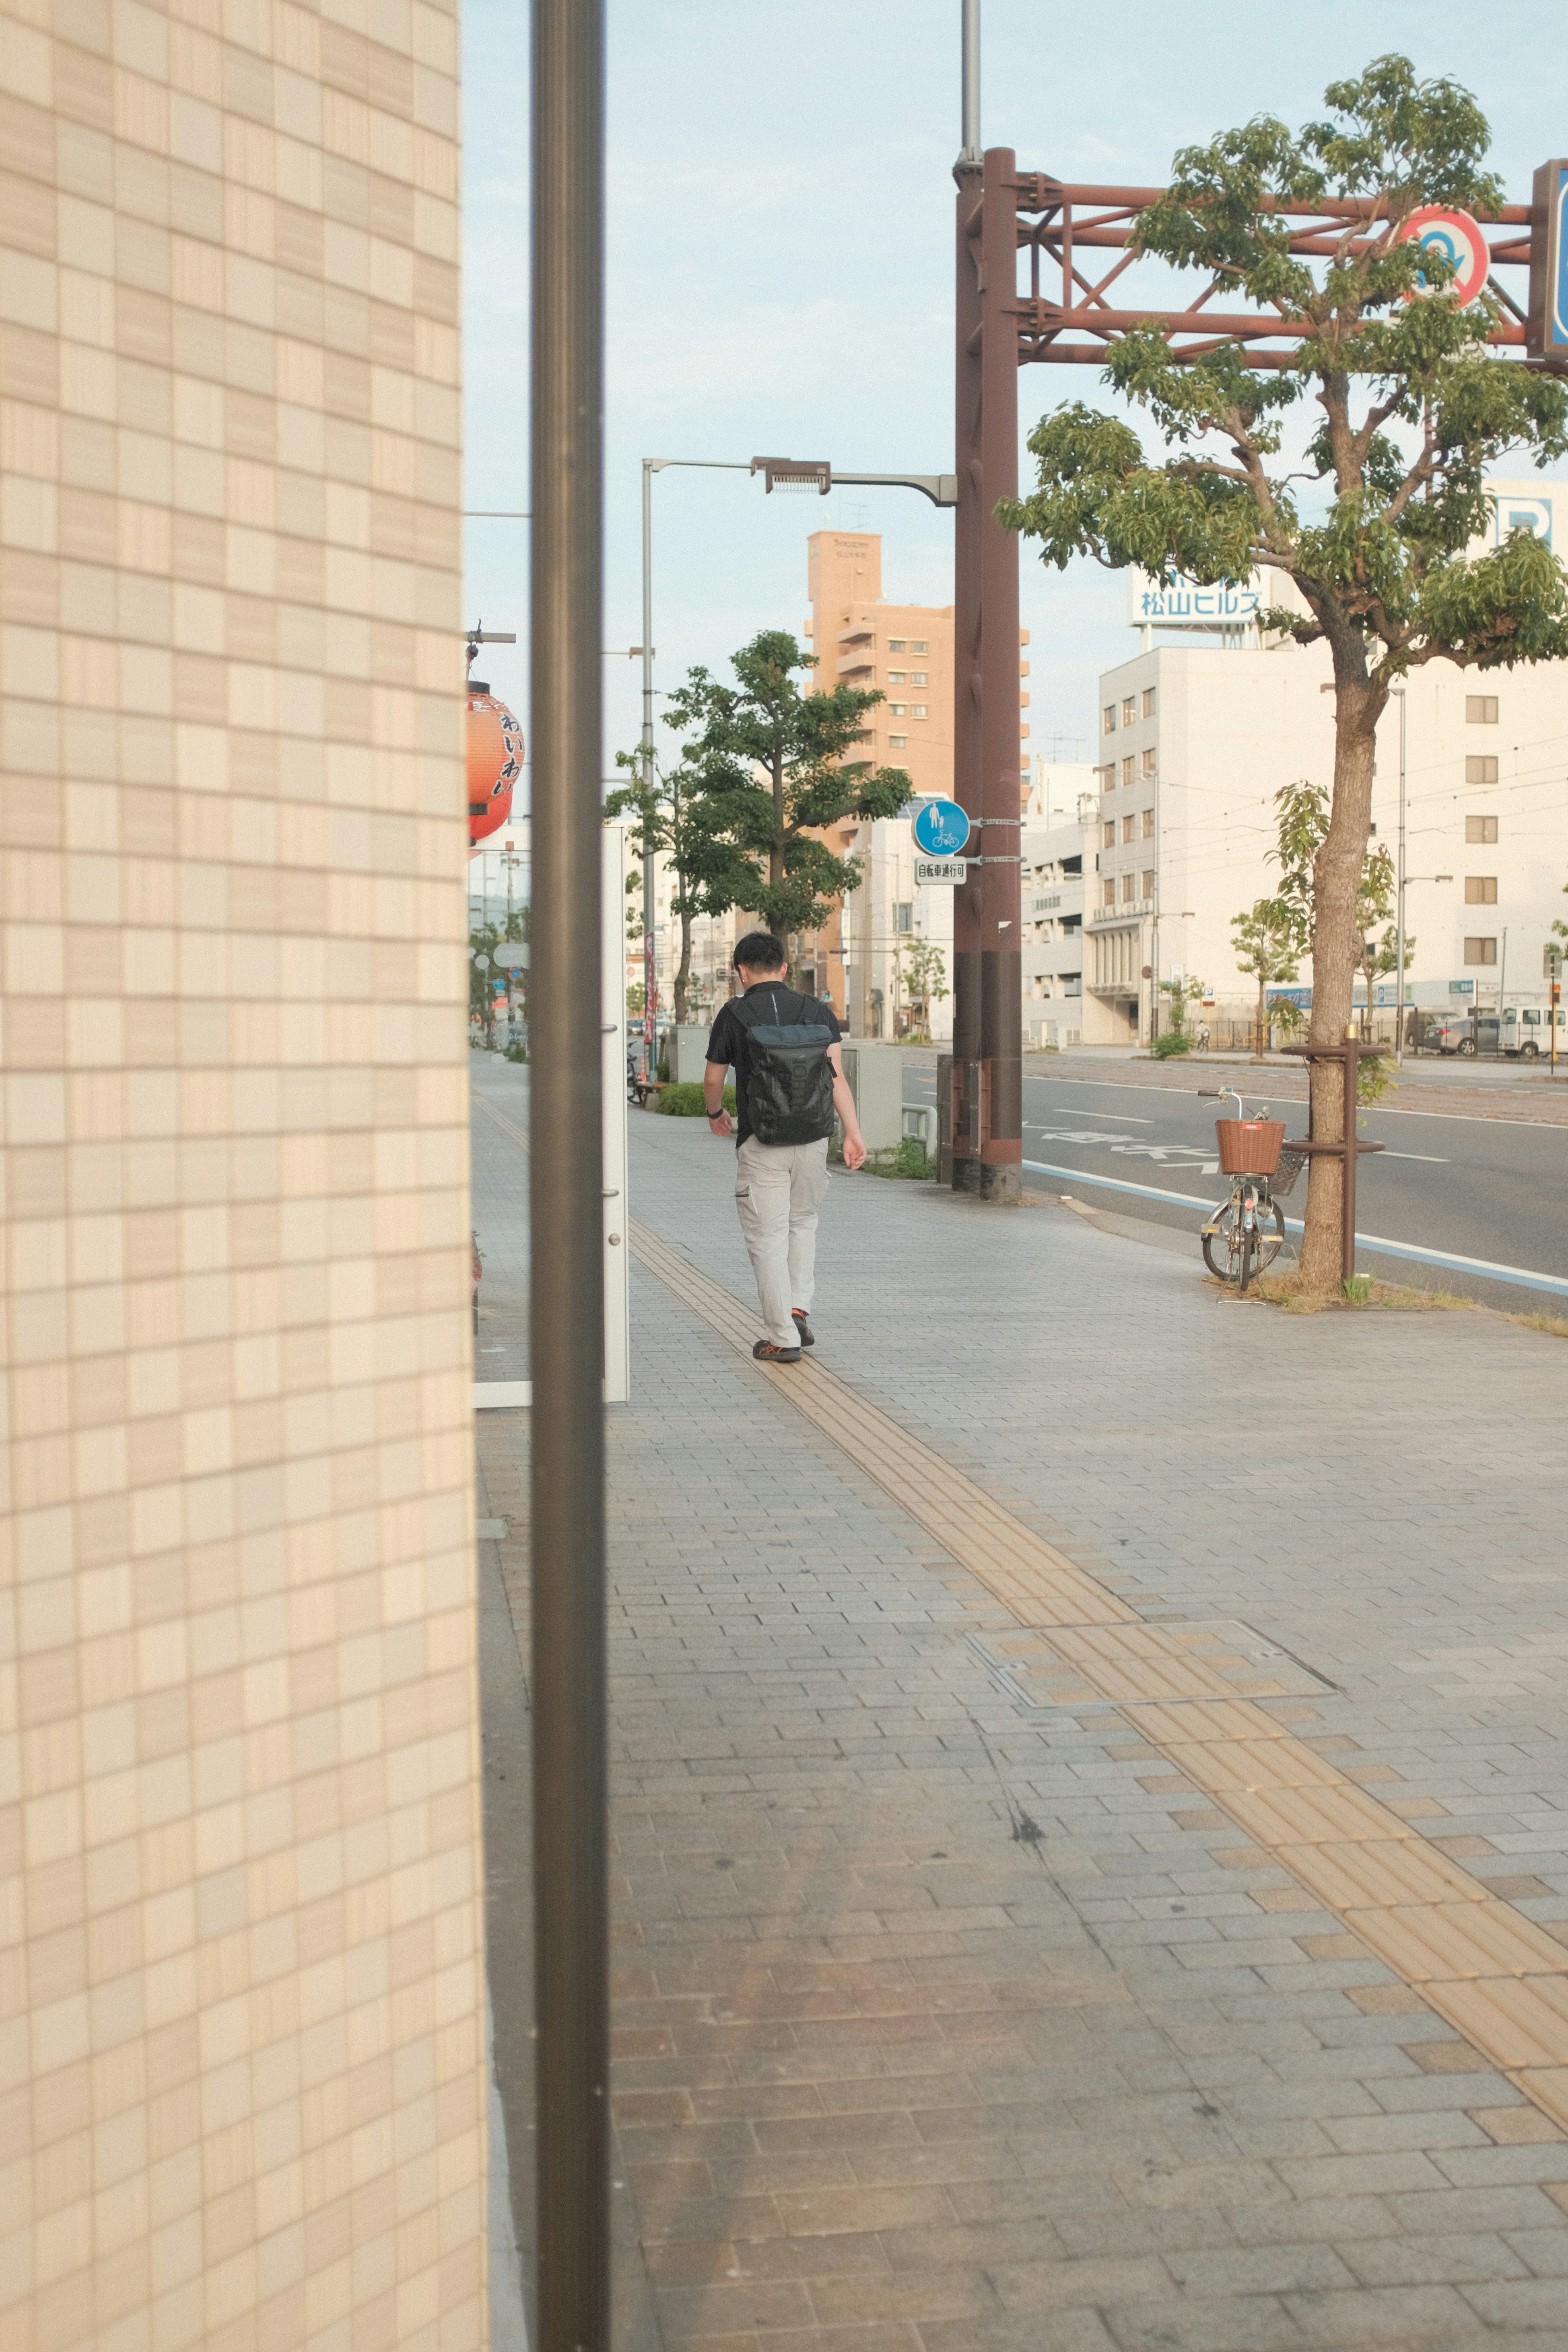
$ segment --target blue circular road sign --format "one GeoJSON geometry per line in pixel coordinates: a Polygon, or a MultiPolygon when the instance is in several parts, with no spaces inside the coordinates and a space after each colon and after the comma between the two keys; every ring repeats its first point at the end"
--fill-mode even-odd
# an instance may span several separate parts
{"type": "Polygon", "coordinates": [[[915,844],[922,852],[932,856],[952,856],[963,851],[970,833],[970,820],[961,806],[950,799],[936,799],[924,802],[912,820],[915,844]]]}

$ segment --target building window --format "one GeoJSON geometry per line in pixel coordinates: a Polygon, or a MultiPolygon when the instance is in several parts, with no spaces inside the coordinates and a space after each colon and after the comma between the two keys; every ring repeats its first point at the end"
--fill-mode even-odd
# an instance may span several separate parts
{"type": "Polygon", "coordinates": [[[1467,755],[1465,761],[1465,780],[1468,784],[1495,784],[1499,779],[1499,761],[1496,755],[1467,755]]]}
{"type": "Polygon", "coordinates": [[[1105,822],[1103,846],[1108,849],[1113,847],[1116,843],[1116,826],[1114,819],[1105,822]]]}
{"type": "Polygon", "coordinates": [[[1142,875],[1142,896],[1145,900],[1152,900],[1154,887],[1154,874],[1152,869],[1144,869],[1142,875]]]}
{"type": "Polygon", "coordinates": [[[1156,688],[1149,687],[1142,690],[1142,714],[1146,719],[1151,718],[1154,715],[1156,707],[1156,688]]]}
{"type": "Polygon", "coordinates": [[[1468,844],[1491,844],[1498,840],[1498,820],[1495,815],[1468,814],[1465,820],[1465,839],[1468,844]]]}
{"type": "Polygon", "coordinates": [[[1124,844],[1130,844],[1135,839],[1135,827],[1136,820],[1132,814],[1124,815],[1121,821],[1121,839],[1124,844]]]}
{"type": "Polygon", "coordinates": [[[889,737],[889,749],[900,750],[907,747],[908,740],[907,736],[902,734],[893,734],[889,737]]]}
{"type": "Polygon", "coordinates": [[[1131,754],[1122,759],[1121,765],[1121,782],[1125,786],[1131,786],[1134,779],[1134,760],[1131,754]]]}
{"type": "Polygon", "coordinates": [[[1135,697],[1128,696],[1122,698],[1121,709],[1121,724],[1124,728],[1133,724],[1135,716],[1135,697]]]}
{"type": "Polygon", "coordinates": [[[1136,887],[1136,877],[1130,872],[1121,876],[1121,898],[1124,904],[1133,903],[1136,887]]]}
{"type": "Polygon", "coordinates": [[[1464,944],[1464,961],[1467,965],[1495,965],[1497,959],[1497,941],[1495,937],[1466,937],[1464,944]]]}
{"type": "Polygon", "coordinates": [[[912,902],[895,902],[892,907],[894,933],[907,934],[912,932],[912,902]]]}
{"type": "Polygon", "coordinates": [[[1499,718],[1499,701],[1496,696],[1467,696],[1466,700],[1466,723],[1497,725],[1499,718]]]}
{"type": "Polygon", "coordinates": [[[911,706],[911,716],[918,720],[925,720],[928,716],[928,706],[919,704],[911,706]]]}
{"type": "Polygon", "coordinates": [[[1144,749],[1142,757],[1142,773],[1146,780],[1152,780],[1156,772],[1157,754],[1153,746],[1144,749]]]}
{"type": "Polygon", "coordinates": [[[904,653],[906,649],[906,641],[901,638],[889,637],[888,641],[888,650],[891,653],[904,653]]]}
{"type": "Polygon", "coordinates": [[[929,651],[929,642],[924,640],[918,640],[910,639],[910,650],[912,655],[919,656],[925,656],[929,651]]]}
{"type": "Polygon", "coordinates": [[[1497,877],[1489,876],[1466,876],[1465,880],[1465,903],[1470,904],[1496,905],[1498,895],[1497,877]]]}
{"type": "Polygon", "coordinates": [[[1107,878],[1102,885],[1102,901],[1105,908],[1110,908],[1115,906],[1115,883],[1113,878],[1107,878]]]}
{"type": "Polygon", "coordinates": [[[928,673],[916,670],[912,675],[911,682],[915,685],[923,686],[929,683],[928,673]]]}
{"type": "Polygon", "coordinates": [[[901,670],[889,670],[888,676],[889,684],[898,685],[903,685],[907,683],[907,673],[901,670]]]}
{"type": "Polygon", "coordinates": [[[1116,727],[1116,712],[1115,704],[1104,707],[1102,713],[1102,733],[1108,735],[1114,733],[1116,727]]]}
{"type": "Polygon", "coordinates": [[[1142,837],[1147,839],[1154,837],[1154,813],[1152,807],[1147,807],[1142,813],[1142,837]]]}
{"type": "Polygon", "coordinates": [[[902,718],[907,715],[907,706],[901,702],[894,702],[888,706],[890,716],[902,718]]]}

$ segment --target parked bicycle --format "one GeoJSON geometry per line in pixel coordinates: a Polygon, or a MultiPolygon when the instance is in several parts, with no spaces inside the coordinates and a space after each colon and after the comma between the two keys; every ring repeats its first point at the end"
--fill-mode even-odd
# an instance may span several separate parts
{"type": "Polygon", "coordinates": [[[1279,1196],[1289,1192],[1304,1162],[1304,1154],[1284,1150],[1285,1123],[1260,1117],[1247,1120],[1242,1097],[1234,1088],[1198,1088],[1200,1096],[1235,1100],[1237,1115],[1215,1121],[1221,1171],[1232,1179],[1229,1199],[1213,1212],[1202,1231],[1203,1255],[1210,1272],[1245,1294],[1252,1278],[1273,1264],[1285,1244],[1285,1222],[1279,1196]]]}

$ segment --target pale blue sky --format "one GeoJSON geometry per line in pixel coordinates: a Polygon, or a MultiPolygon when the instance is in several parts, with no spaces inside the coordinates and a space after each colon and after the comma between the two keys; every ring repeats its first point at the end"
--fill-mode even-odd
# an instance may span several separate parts
{"type": "MultiPolygon", "coordinates": [[[[607,646],[639,640],[639,463],[644,455],[747,459],[759,451],[825,458],[849,471],[952,468],[952,160],[958,145],[958,0],[610,0],[607,646]]],[[[1323,85],[1393,48],[1468,84],[1487,110],[1509,198],[1526,202],[1533,166],[1568,149],[1568,64],[1544,0],[1497,0],[1488,8],[1264,0],[1243,13],[1173,7],[1071,8],[985,0],[983,137],[1060,176],[1154,184],[1176,147],[1264,110],[1297,123],[1321,112],[1323,85]]],[[[881,530],[887,593],[941,604],[952,601],[952,520],[910,493],[844,490],[826,500],[765,495],[749,477],[669,472],[655,484],[658,682],[668,689],[697,660],[716,667],[760,627],[804,624],[806,533],[828,522],[881,530]]],[[[468,505],[527,506],[527,11],[514,0],[469,0],[464,11],[468,505]]],[[[1122,583],[1088,564],[1048,575],[1025,548],[1022,619],[1032,631],[1032,748],[1089,757],[1097,671],[1130,652],[1122,583]]],[[[468,614],[526,633],[527,525],[468,524],[468,614]]],[[[1065,397],[1100,397],[1096,371],[1036,366],[1021,373],[1021,432],[1065,397]]],[[[639,720],[637,665],[606,660],[606,751],[635,742],[639,720]]],[[[524,646],[488,656],[487,674],[527,719],[524,646]]]]}

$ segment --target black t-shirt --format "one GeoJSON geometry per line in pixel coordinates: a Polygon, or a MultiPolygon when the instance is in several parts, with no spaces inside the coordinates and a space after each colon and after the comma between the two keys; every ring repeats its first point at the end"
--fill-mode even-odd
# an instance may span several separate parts
{"type": "MultiPolygon", "coordinates": [[[[735,1014],[733,998],[721,1008],[710,1031],[706,1057],[709,1063],[734,1066],[737,1103],[737,1149],[751,1134],[747,1106],[747,1083],[750,1074],[750,1045],[746,1026],[735,1014]]],[[[842,1036],[840,1024],[828,1002],[793,991],[779,980],[756,982],[745,992],[744,1001],[760,1000],[751,1017],[790,1024],[798,1022],[828,1028],[835,1042],[842,1036]],[[777,1010],[766,1006],[771,996],[777,1010]]]]}

